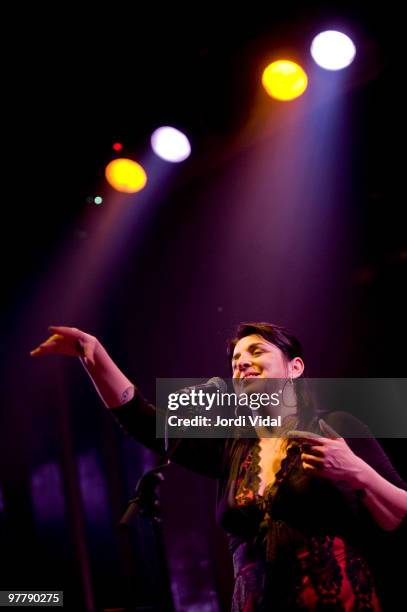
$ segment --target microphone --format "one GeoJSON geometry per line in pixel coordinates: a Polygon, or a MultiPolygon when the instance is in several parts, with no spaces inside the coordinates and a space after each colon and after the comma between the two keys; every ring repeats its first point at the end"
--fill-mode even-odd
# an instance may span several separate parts
{"type": "MultiPolygon", "coordinates": [[[[212,377],[205,384],[194,385],[182,388],[174,393],[180,394],[185,393],[190,394],[201,391],[208,393],[213,393],[219,391],[223,393],[227,391],[227,384],[221,377],[212,377]]],[[[165,424],[164,442],[165,453],[169,452],[168,420],[166,415],[165,424]]],[[[186,411],[190,417],[201,414],[200,413],[199,409],[189,406],[186,411]]],[[[185,426],[182,426],[178,429],[183,432],[188,430],[185,426]]],[[[181,440],[180,439],[175,443],[177,448],[181,440]]]]}
{"type": "Polygon", "coordinates": [[[199,391],[201,390],[209,393],[218,391],[223,392],[227,392],[227,384],[222,378],[218,377],[212,377],[205,383],[197,385],[189,386],[176,391],[177,394],[184,393],[190,393],[193,391],[199,391]]]}

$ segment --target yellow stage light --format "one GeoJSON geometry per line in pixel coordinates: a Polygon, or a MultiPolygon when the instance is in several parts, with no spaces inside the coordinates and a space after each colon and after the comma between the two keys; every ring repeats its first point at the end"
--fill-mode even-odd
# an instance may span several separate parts
{"type": "Polygon", "coordinates": [[[304,70],[297,64],[288,60],[280,60],[274,62],[267,66],[262,75],[262,83],[266,91],[270,96],[279,100],[286,101],[294,99],[303,94],[307,87],[308,79],[304,70]]]}
{"type": "Polygon", "coordinates": [[[147,176],[141,165],[132,160],[124,158],[120,158],[112,161],[108,164],[105,170],[105,175],[107,180],[112,187],[118,191],[126,193],[134,193],[143,189],[147,182],[147,176]]]}

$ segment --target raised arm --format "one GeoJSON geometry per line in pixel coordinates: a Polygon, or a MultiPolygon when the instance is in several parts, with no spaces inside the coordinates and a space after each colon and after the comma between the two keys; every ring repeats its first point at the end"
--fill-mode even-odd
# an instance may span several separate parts
{"type": "MultiPolygon", "coordinates": [[[[78,357],[81,361],[102,400],[122,427],[124,431],[149,448],[160,454],[164,454],[164,439],[156,437],[156,407],[146,401],[135,386],[116,365],[97,338],[76,328],[61,326],[52,326],[48,328],[52,335],[29,354],[33,357],[56,354],[78,357]]],[[[213,478],[218,478],[220,473],[224,441],[220,439],[186,439],[175,443],[176,451],[171,459],[194,471],[213,478]]]]}
{"type": "Polygon", "coordinates": [[[49,326],[49,330],[53,334],[29,354],[34,357],[45,355],[57,354],[78,357],[91,379],[100,397],[108,408],[114,408],[124,404],[134,397],[135,386],[118,367],[96,337],[73,327],[59,326],[49,326]]]}

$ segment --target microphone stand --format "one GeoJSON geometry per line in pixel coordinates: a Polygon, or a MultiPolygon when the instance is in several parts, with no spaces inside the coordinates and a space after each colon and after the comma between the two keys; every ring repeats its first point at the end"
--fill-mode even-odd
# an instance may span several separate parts
{"type": "Polygon", "coordinates": [[[138,514],[149,519],[155,524],[161,524],[161,508],[158,493],[155,488],[164,481],[164,477],[160,470],[166,468],[170,463],[170,459],[165,463],[160,464],[144,473],[138,482],[135,488],[135,496],[128,501],[128,506],[118,524],[120,528],[129,527],[130,523],[134,516],[138,514]]]}
{"type": "Polygon", "coordinates": [[[178,439],[171,449],[167,449],[164,455],[156,466],[143,474],[136,485],[134,497],[129,500],[127,508],[117,526],[125,541],[122,541],[128,567],[135,562],[131,552],[131,548],[128,536],[131,523],[136,516],[140,516],[149,520],[152,528],[155,544],[156,559],[158,568],[159,584],[155,590],[157,597],[156,608],[135,608],[141,610],[163,612],[174,612],[173,602],[167,565],[162,530],[161,505],[157,488],[164,480],[163,470],[170,465],[172,456],[182,440],[178,439]]]}

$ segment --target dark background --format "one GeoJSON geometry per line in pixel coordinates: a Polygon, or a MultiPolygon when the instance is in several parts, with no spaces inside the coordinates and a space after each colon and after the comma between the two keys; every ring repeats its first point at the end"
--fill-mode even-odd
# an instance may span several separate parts
{"type": "MultiPolygon", "coordinates": [[[[2,589],[63,589],[70,609],[100,609],[122,605],[127,591],[140,605],[151,603],[155,574],[153,540],[147,525],[138,525],[132,537],[133,572],[127,584],[114,528],[142,471],[153,464],[152,454],[124,436],[106,412],[78,364],[67,359],[30,360],[28,352],[46,337],[48,324],[74,325],[98,336],[131,379],[153,400],[156,377],[206,377],[229,374],[224,347],[239,320],[266,320],[286,325],[303,341],[308,376],[403,377],[405,372],[405,288],[407,260],[404,151],[404,69],[400,10],[396,3],[288,3],[281,5],[154,7],[115,5],[89,12],[66,5],[59,9],[27,8],[4,21],[9,35],[5,50],[3,132],[6,161],[2,215],[2,376],[0,510],[2,537],[2,589]],[[258,82],[263,67],[280,52],[310,67],[308,46],[320,28],[344,28],[354,39],[358,50],[354,64],[339,75],[311,67],[307,94],[286,105],[268,99],[258,82]],[[112,142],[123,142],[123,154],[143,162],[150,176],[147,188],[136,196],[116,196],[104,181],[104,165],[114,157],[112,142]],[[180,127],[191,137],[192,156],[177,166],[156,160],[148,148],[151,130],[166,123],[180,127]],[[98,193],[105,198],[100,207],[87,200],[98,193]]],[[[213,524],[215,484],[174,465],[162,489],[166,546],[176,610],[227,610],[230,591],[230,565],[222,534],[213,524]]],[[[401,440],[382,440],[400,473],[406,473],[401,440]]]]}

